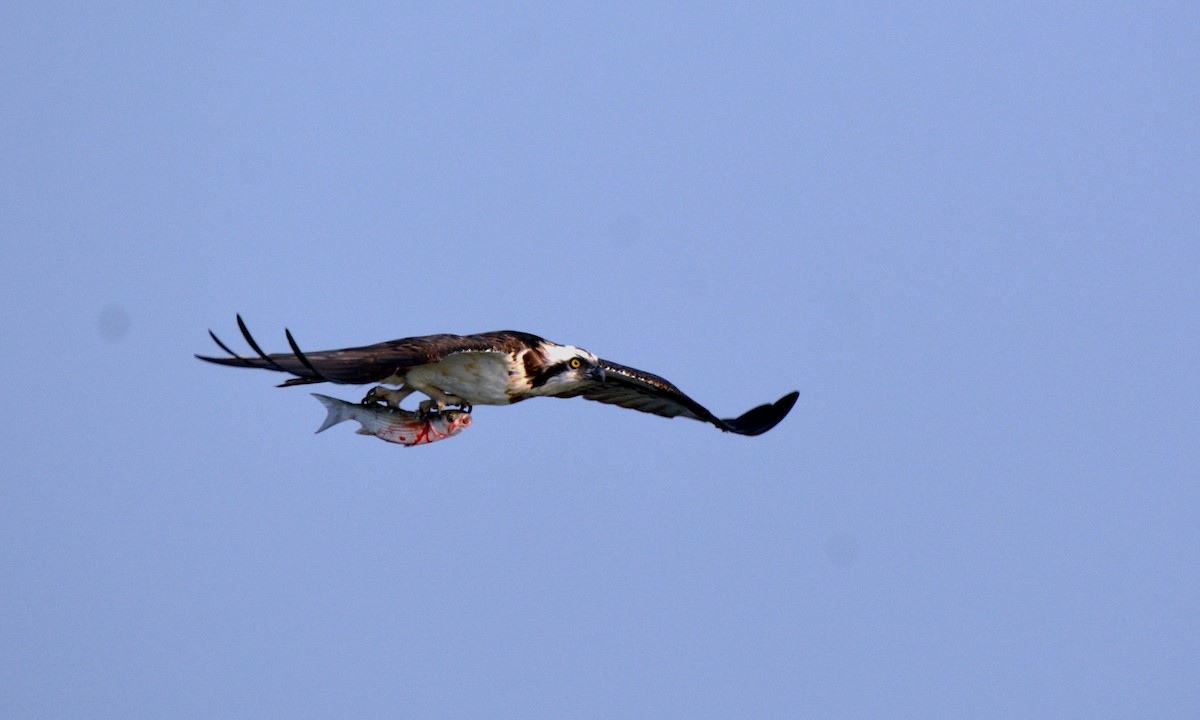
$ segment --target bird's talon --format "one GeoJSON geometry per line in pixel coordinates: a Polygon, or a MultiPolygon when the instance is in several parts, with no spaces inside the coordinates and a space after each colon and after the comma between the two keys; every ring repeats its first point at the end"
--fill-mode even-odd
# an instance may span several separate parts
{"type": "Polygon", "coordinates": [[[402,389],[398,390],[391,389],[381,386],[377,386],[372,388],[366,393],[361,402],[364,405],[371,405],[378,404],[393,409],[399,409],[401,401],[411,393],[411,390],[402,389]]]}
{"type": "Polygon", "coordinates": [[[445,401],[429,399],[420,402],[418,406],[418,413],[423,418],[439,415],[445,407],[445,401]]]}

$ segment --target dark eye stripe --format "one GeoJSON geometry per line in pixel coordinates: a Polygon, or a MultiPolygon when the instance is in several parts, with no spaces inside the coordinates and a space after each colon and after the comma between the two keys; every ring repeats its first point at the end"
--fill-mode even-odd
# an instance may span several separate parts
{"type": "Polygon", "coordinates": [[[535,388],[545,385],[549,379],[558,374],[569,371],[568,362],[562,362],[549,366],[534,374],[530,379],[530,385],[535,388]]]}

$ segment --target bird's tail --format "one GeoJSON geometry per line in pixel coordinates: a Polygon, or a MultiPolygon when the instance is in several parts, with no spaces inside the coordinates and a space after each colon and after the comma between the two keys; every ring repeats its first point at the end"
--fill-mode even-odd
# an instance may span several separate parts
{"type": "Polygon", "coordinates": [[[321,402],[326,408],[328,413],[323,423],[315,432],[319,433],[337,424],[353,418],[350,409],[355,407],[350,403],[339,399],[316,393],[312,393],[312,396],[321,402]]]}

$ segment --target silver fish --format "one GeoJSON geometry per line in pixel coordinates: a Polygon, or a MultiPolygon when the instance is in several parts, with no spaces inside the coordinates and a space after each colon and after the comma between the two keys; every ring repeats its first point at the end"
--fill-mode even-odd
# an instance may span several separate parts
{"type": "Polygon", "coordinates": [[[356,431],[360,434],[372,435],[389,442],[410,446],[430,443],[456,435],[472,423],[471,414],[461,410],[447,410],[424,417],[415,412],[390,408],[381,405],[353,403],[316,393],[311,394],[328,409],[328,415],[316,432],[321,432],[332,426],[348,420],[355,420],[363,426],[356,431]]]}

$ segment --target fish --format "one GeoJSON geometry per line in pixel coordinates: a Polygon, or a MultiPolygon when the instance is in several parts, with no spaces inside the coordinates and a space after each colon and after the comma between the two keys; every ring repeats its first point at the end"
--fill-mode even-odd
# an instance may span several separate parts
{"type": "Polygon", "coordinates": [[[315,432],[319,433],[349,419],[360,423],[359,434],[372,435],[386,441],[408,446],[425,444],[452,437],[471,425],[472,418],[469,412],[462,410],[447,410],[426,415],[415,412],[373,404],[353,403],[316,393],[311,394],[326,407],[328,414],[323,423],[315,432]]]}

